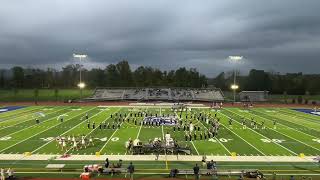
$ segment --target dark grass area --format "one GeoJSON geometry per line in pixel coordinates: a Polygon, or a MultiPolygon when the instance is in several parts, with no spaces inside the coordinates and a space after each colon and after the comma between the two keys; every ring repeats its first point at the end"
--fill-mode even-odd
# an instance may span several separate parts
{"type": "MultiPolygon", "coordinates": [[[[55,90],[53,89],[39,89],[38,92],[38,96],[37,100],[40,101],[63,101],[71,99],[79,99],[80,97],[80,90],[78,89],[59,89],[58,91],[58,95],[56,98],[55,94],[55,90]]],[[[0,90],[0,101],[5,102],[27,101],[33,101],[35,100],[35,96],[34,89],[20,89],[15,92],[15,91],[11,89],[5,90],[1,89],[3,90],[0,90]]],[[[84,89],[82,92],[82,97],[87,97],[91,96],[94,90],[90,89],[84,89]]]]}

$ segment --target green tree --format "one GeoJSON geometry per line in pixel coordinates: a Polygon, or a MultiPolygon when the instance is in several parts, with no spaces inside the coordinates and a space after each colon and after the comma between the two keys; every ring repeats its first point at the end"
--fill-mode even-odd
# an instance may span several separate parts
{"type": "Polygon", "coordinates": [[[131,71],[129,63],[127,61],[123,60],[116,64],[116,68],[119,75],[119,86],[124,87],[129,87],[131,86],[133,81],[132,76],[132,71],[131,71]]]}
{"type": "Polygon", "coordinates": [[[5,86],[5,81],[4,74],[4,70],[0,70],[0,88],[4,88],[5,86]]]}
{"type": "Polygon", "coordinates": [[[215,87],[218,87],[224,90],[225,90],[227,89],[226,82],[225,74],[226,73],[222,72],[214,78],[213,81],[215,87]]]}
{"type": "Polygon", "coordinates": [[[111,64],[107,66],[105,70],[106,82],[106,86],[111,87],[119,86],[120,82],[119,84],[119,74],[117,70],[117,67],[113,64],[111,64]]]}
{"type": "Polygon", "coordinates": [[[54,96],[56,101],[58,101],[59,93],[59,89],[55,88],[54,91],[54,96]]]}
{"type": "Polygon", "coordinates": [[[38,101],[39,91],[36,87],[36,89],[34,89],[34,99],[36,105],[38,101]]]}
{"type": "Polygon", "coordinates": [[[13,83],[15,88],[23,88],[24,82],[24,69],[22,67],[16,66],[11,69],[13,73],[13,83]]]}

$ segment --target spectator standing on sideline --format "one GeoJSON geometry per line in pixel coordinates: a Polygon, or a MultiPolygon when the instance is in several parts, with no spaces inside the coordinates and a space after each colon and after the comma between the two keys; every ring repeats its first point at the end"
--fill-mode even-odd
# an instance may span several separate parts
{"type": "Polygon", "coordinates": [[[110,164],[108,158],[106,158],[105,163],[105,168],[108,168],[110,164]]]}
{"type": "Polygon", "coordinates": [[[89,180],[90,178],[90,173],[88,172],[83,172],[82,174],[81,172],[80,178],[83,180],[89,180]]]}
{"type": "Polygon", "coordinates": [[[197,163],[193,169],[195,178],[195,180],[199,180],[199,171],[200,169],[197,163]]]}
{"type": "Polygon", "coordinates": [[[5,170],[2,168],[1,167],[0,174],[0,178],[1,180],[5,180],[5,170]]]}
{"type": "Polygon", "coordinates": [[[12,169],[10,167],[7,171],[8,178],[9,180],[14,179],[14,173],[12,169]]]}
{"type": "Polygon", "coordinates": [[[133,180],[134,166],[131,161],[130,163],[127,169],[128,169],[128,171],[130,176],[130,180],[133,180]]]}

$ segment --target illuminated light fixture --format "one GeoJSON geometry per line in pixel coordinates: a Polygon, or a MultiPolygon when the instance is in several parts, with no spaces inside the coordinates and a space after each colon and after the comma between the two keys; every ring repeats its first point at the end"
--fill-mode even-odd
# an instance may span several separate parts
{"type": "Polygon", "coordinates": [[[88,56],[85,54],[73,54],[73,57],[78,58],[80,58],[81,61],[81,58],[86,58],[88,56]]]}
{"type": "Polygon", "coordinates": [[[231,87],[232,90],[235,90],[239,88],[239,86],[235,84],[232,84],[231,87]]]}
{"type": "Polygon", "coordinates": [[[229,59],[233,61],[238,61],[243,59],[243,56],[229,56],[229,59]]]}
{"type": "Polygon", "coordinates": [[[85,86],[85,83],[82,82],[78,84],[78,87],[81,89],[85,88],[86,84],[85,86]]]}

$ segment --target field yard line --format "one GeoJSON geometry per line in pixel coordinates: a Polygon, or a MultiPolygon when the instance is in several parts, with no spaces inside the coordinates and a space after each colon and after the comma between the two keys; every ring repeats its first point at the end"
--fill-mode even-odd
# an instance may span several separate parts
{"type": "MultiPolygon", "coordinates": [[[[306,128],[311,129],[320,133],[320,131],[317,129],[310,127],[305,126],[301,124],[295,123],[297,122],[290,121],[289,122],[297,125],[302,126],[306,128]]],[[[283,114],[281,114],[281,115],[291,118],[299,120],[303,120],[302,121],[306,119],[302,119],[287,115],[283,114]]],[[[315,122],[307,121],[310,123],[317,124],[315,122]]],[[[304,133],[310,136],[313,136],[311,135],[310,135],[306,133],[304,133]]],[[[288,120],[285,119],[281,119],[286,121],[288,120]]]]}
{"type": "MultiPolygon", "coordinates": [[[[312,135],[306,133],[295,129],[283,124],[278,122],[278,124],[288,127],[288,128],[304,134],[311,137],[315,138],[319,138],[312,135]]],[[[271,115],[268,115],[268,114],[261,111],[259,111],[260,113],[265,114],[269,116],[271,115]]],[[[294,122],[290,121],[288,122],[293,123],[301,126],[302,125],[296,123],[294,122]]],[[[277,118],[279,119],[287,121],[287,120],[281,118],[277,118]]],[[[309,129],[312,129],[319,132],[320,133],[318,130],[311,128],[309,129]]],[[[310,127],[307,127],[303,125],[302,126],[304,127],[308,128],[310,127]]],[[[260,117],[262,117],[261,115],[260,117]]],[[[265,117],[264,119],[266,119],[265,117]]]]}
{"type": "MultiPolygon", "coordinates": [[[[256,147],[243,138],[233,131],[223,124],[221,122],[220,124],[230,131],[238,137],[244,141],[252,147],[263,155],[266,156],[266,154],[265,154],[260,150],[256,147]]],[[[228,118],[231,118],[227,116],[227,115],[221,114],[224,116],[228,118]]]]}
{"type": "MultiPolygon", "coordinates": [[[[308,123],[308,125],[319,125],[320,119],[319,122],[310,121],[307,119],[302,117],[298,117],[292,116],[286,114],[282,114],[283,113],[287,113],[282,111],[281,111],[282,113],[280,114],[283,116],[285,116],[289,118],[295,119],[301,121],[305,121],[303,120],[307,121],[304,123],[308,123]]],[[[299,124],[295,122],[289,121],[300,126],[302,126],[306,128],[314,130],[319,132],[318,129],[312,128],[313,127],[308,127],[302,124],[299,124]]],[[[264,112],[260,111],[258,111],[262,113],[264,112]]],[[[282,119],[286,121],[288,120],[284,119],[282,119]]]]}
{"type": "MultiPolygon", "coordinates": [[[[108,143],[112,138],[114,135],[119,129],[116,129],[112,134],[105,144],[103,146],[99,151],[100,152],[105,148],[108,143]]],[[[123,120],[125,120],[129,117],[130,113],[128,113],[127,117],[123,120]]],[[[120,128],[122,126],[123,122],[120,124],[120,128]]]]}
{"type": "Polygon", "coordinates": [[[142,123],[140,121],[140,127],[136,137],[136,139],[138,139],[142,128],[142,123]]]}
{"type": "Polygon", "coordinates": [[[308,116],[312,114],[309,114],[305,113],[301,114],[303,112],[295,111],[291,110],[293,109],[288,109],[291,111],[287,111],[281,108],[276,108],[277,110],[282,112],[285,113],[296,116],[297,117],[303,118],[305,119],[312,120],[308,122],[311,122],[320,121],[320,119],[319,119],[315,117],[320,117],[318,116],[314,116],[313,114],[310,118],[310,116],[308,116]],[[306,116],[303,116],[304,115],[306,116]],[[307,116],[309,117],[306,117],[307,116]]]}
{"type": "MultiPolygon", "coordinates": [[[[278,143],[271,141],[272,143],[276,144],[286,150],[295,155],[299,155],[298,154],[287,148],[278,143]]],[[[249,127],[246,127],[249,129],[257,134],[258,134],[263,137],[269,140],[271,139],[263,135],[249,127]]],[[[229,110],[225,108],[223,109],[232,113],[236,114],[241,117],[241,115],[239,115],[239,114],[229,110]]],[[[241,125],[241,123],[237,121],[236,122],[241,125]]],[[[221,112],[220,112],[220,113],[224,114],[221,112]]],[[[248,119],[247,117],[246,119],[248,119]]]]}
{"type": "MultiPolygon", "coordinates": [[[[28,118],[27,120],[20,122],[19,123],[8,126],[5,127],[0,129],[0,130],[8,128],[13,126],[18,125],[25,122],[33,120],[31,119],[33,118],[28,118]]],[[[52,112],[48,113],[51,114],[59,111],[58,109],[57,111],[52,112]]],[[[18,117],[14,118],[14,119],[24,117],[22,116],[18,117]]],[[[5,121],[0,121],[3,122],[5,121]]],[[[66,109],[65,107],[64,109],[66,109]]]]}
{"type": "MultiPolygon", "coordinates": [[[[216,141],[231,155],[231,152],[218,140],[215,136],[216,141]]],[[[200,123],[207,131],[208,129],[203,123],[198,120],[197,119],[198,123],[200,123]]],[[[179,117],[176,111],[175,113],[177,116],[179,120],[181,120],[180,117],[180,115],[179,117]]],[[[192,145],[195,147],[194,143],[191,141],[192,145]]],[[[195,148],[196,151],[199,155],[197,148],[195,148]]]]}
{"type": "MultiPolygon", "coordinates": [[[[292,137],[277,130],[272,128],[269,128],[272,130],[279,133],[280,134],[281,134],[292,139],[294,139],[294,140],[299,142],[314,149],[318,151],[320,151],[320,149],[317,148],[303,142],[297,139],[292,137]]],[[[270,120],[266,118],[259,115],[258,115],[251,113],[249,113],[254,115],[256,116],[264,119],[270,121],[270,120]]],[[[289,128],[289,129],[296,130],[292,128],[287,126],[280,123],[278,123],[289,128]]],[[[301,131],[295,130],[299,132],[301,131]]]]}
{"type": "MultiPolygon", "coordinates": [[[[63,133],[58,136],[61,136],[65,134],[74,129],[83,123],[87,121],[83,120],[82,122],[73,127],[74,128],[69,129],[63,133]]],[[[36,149],[32,151],[32,153],[39,150],[40,149],[50,143],[54,141],[55,139],[49,141],[48,142],[43,145],[42,145],[36,149]]],[[[88,119],[88,120],[94,117],[103,112],[104,111],[100,111],[100,112],[94,115],[89,118],[88,119]]],[[[88,112],[89,111],[94,109],[96,107],[92,108],[87,111],[83,112],[84,113],[88,112]]]]}
{"type": "MultiPolygon", "coordinates": [[[[142,124],[144,123],[140,122],[140,126],[136,139],[138,139],[142,128],[142,124]]],[[[161,115],[161,110],[160,112],[160,117],[161,115]]],[[[148,109],[148,108],[149,107],[145,108],[148,109]]],[[[144,116],[145,118],[145,113],[144,116]]]]}
{"type": "MultiPolygon", "coordinates": [[[[217,142],[231,155],[232,154],[225,145],[218,140],[217,137],[214,137],[217,142]]],[[[208,129],[201,121],[197,120],[197,121],[201,123],[204,128],[209,131],[208,129]]]]}
{"type": "MultiPolygon", "coordinates": [[[[29,119],[24,121],[23,121],[19,123],[9,126],[5,127],[6,128],[1,128],[0,130],[1,130],[12,127],[13,126],[20,124],[24,122],[30,121],[33,119],[29,119]]],[[[27,129],[36,125],[37,125],[39,124],[35,124],[33,125],[28,127],[15,132],[7,135],[6,136],[14,134],[23,130],[27,129]]],[[[61,109],[53,112],[48,113],[47,115],[61,111],[68,109],[69,108],[63,108],[65,109],[61,109]]],[[[42,122],[45,122],[49,120],[53,118],[51,118],[49,119],[42,122]]]]}
{"type": "Polygon", "coordinates": [[[163,125],[161,126],[162,128],[161,127],[162,131],[162,139],[164,140],[165,139],[164,136],[164,132],[163,125]]]}
{"type": "Polygon", "coordinates": [[[198,156],[199,155],[200,155],[196,147],[193,142],[192,140],[191,143],[196,151],[198,156]]]}
{"type": "MultiPolygon", "coordinates": [[[[57,124],[57,125],[51,127],[44,130],[29,137],[23,140],[16,143],[15,144],[8,147],[4,149],[0,150],[0,153],[12,147],[25,141],[32,138],[33,137],[38,135],[44,132],[57,126],[61,124],[57,124]]],[[[76,116],[74,116],[71,118],[68,119],[70,120],[71,119],[78,116],[77,114],[76,116]]],[[[87,112],[90,110],[86,111],[87,112]]],[[[94,109],[93,107],[92,109],[94,109]]]]}
{"type": "MultiPolygon", "coordinates": [[[[97,125],[95,128],[90,131],[90,132],[85,135],[85,138],[89,135],[94,131],[99,128],[98,127],[97,125]]],[[[65,153],[67,153],[72,149],[74,148],[72,147],[68,149],[65,153]]],[[[113,114],[119,111],[120,111],[121,108],[118,109],[118,110],[112,113],[113,114]]],[[[109,118],[110,120],[110,116],[108,116],[104,121],[108,120],[109,118]]],[[[106,111],[106,109],[98,113],[99,114],[105,111],[106,111]]]]}
{"type": "MultiPolygon", "coordinates": [[[[59,124],[56,125],[42,131],[27,138],[23,140],[18,142],[15,144],[8,147],[4,149],[0,150],[0,153],[10,148],[23,142],[34,137],[35,136],[36,136],[42,133],[55,127],[61,125],[59,124]]],[[[67,121],[64,122],[66,122],[73,118],[78,116],[80,114],[78,114],[74,116],[69,118],[67,121]]],[[[92,108],[87,111],[84,112],[87,112],[91,110],[95,108],[92,108]]],[[[53,118],[55,118],[54,116],[53,118]]],[[[50,119],[52,119],[51,117],[50,119]]]]}
{"type": "MultiPolygon", "coordinates": [[[[37,108],[25,111],[18,113],[18,117],[17,115],[10,115],[2,117],[0,117],[0,124],[9,120],[11,120],[23,117],[29,115],[30,112],[32,111],[36,111],[42,108],[43,107],[37,107],[37,108]],[[12,119],[12,116],[16,116],[14,117],[12,119]],[[5,119],[7,118],[9,117],[9,119],[5,119]]],[[[12,112],[14,111],[10,111],[8,112],[12,112]]]]}

